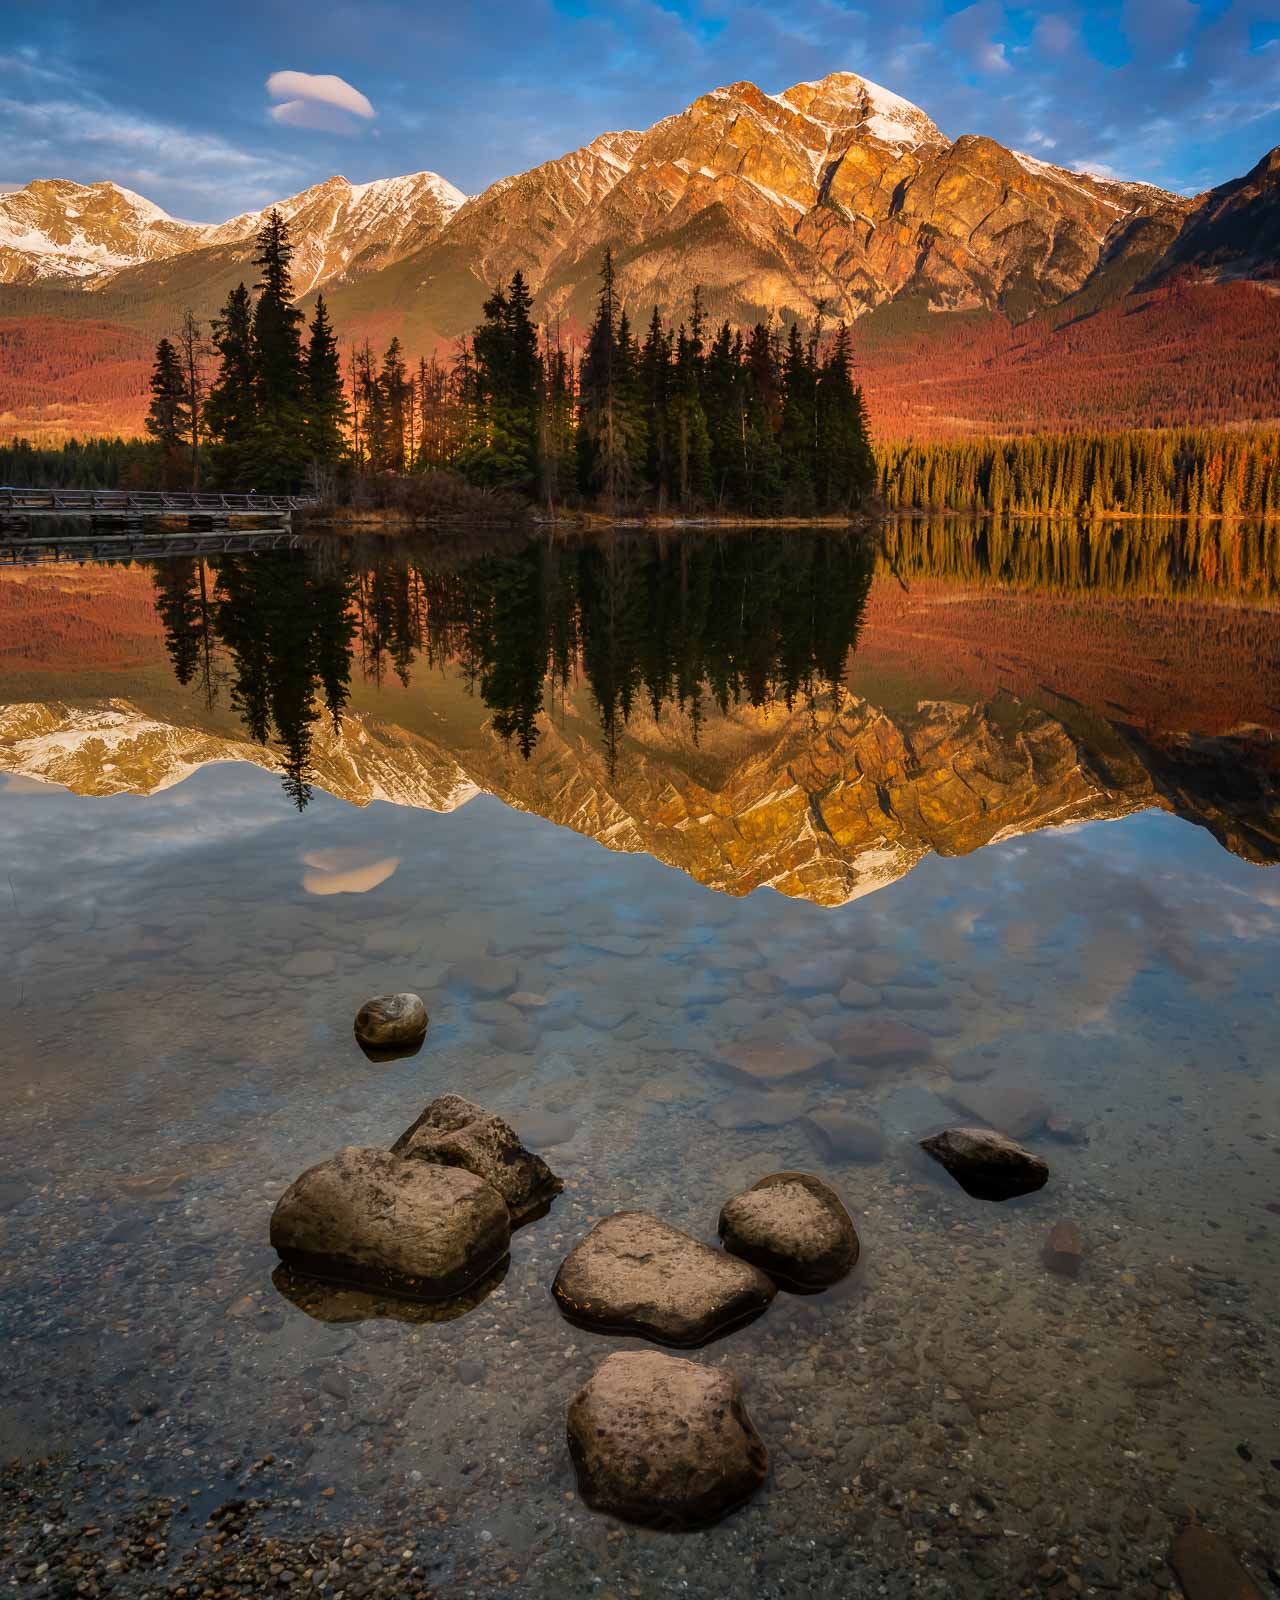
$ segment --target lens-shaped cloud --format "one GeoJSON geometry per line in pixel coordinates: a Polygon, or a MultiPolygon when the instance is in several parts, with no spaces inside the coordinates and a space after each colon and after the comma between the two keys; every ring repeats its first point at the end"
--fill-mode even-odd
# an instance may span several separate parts
{"type": "Polygon", "coordinates": [[[279,103],[269,109],[274,122],[288,126],[333,132],[348,132],[360,122],[372,120],[376,115],[373,105],[365,95],[337,75],[313,74],[283,69],[271,74],[266,83],[268,94],[279,103]]]}

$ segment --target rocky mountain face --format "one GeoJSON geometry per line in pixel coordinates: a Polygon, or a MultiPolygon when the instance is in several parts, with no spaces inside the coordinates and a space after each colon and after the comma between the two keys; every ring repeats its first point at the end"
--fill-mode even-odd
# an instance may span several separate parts
{"type": "MultiPolygon", "coordinates": [[[[748,81],[716,89],[647,130],[604,133],[586,147],[492,185],[472,200],[430,171],[357,186],[338,176],[279,203],[298,240],[296,276],[301,294],[332,284],[355,317],[375,306],[406,313],[419,331],[445,338],[468,329],[491,285],[520,267],[535,287],[545,316],[585,317],[605,245],[616,250],[624,296],[636,306],[683,307],[698,283],[716,311],[739,318],[772,313],[855,317],[895,297],[915,296],[936,309],[1003,308],[1018,317],[1076,294],[1096,273],[1139,251],[1147,268],[1224,259],[1266,270],[1280,255],[1275,153],[1246,178],[1193,201],[1152,187],[1067,171],[972,134],[950,140],[919,107],[853,73],[841,72],[770,95],[748,81]]],[[[41,181],[0,199],[0,281],[65,281],[106,292],[122,269],[200,252],[208,278],[220,280],[226,252],[248,244],[263,214],[248,212],[219,225],[182,224],[116,185],[41,181]]],[[[135,295],[148,281],[134,272],[127,287],[135,295]]]]}
{"type": "MultiPolygon", "coordinates": [[[[324,288],[343,336],[383,346],[395,332],[410,358],[442,351],[473,327],[491,287],[520,267],[534,290],[536,312],[572,343],[590,320],[604,248],[614,249],[622,297],[637,322],[656,304],[674,321],[686,315],[696,285],[713,319],[872,317],[859,333],[874,423],[895,365],[931,340],[953,368],[953,390],[912,420],[929,431],[974,431],[967,404],[999,431],[1001,374],[1017,366],[978,339],[971,351],[943,351],[950,328],[1036,333],[1044,362],[1074,373],[1097,403],[1096,425],[1132,426],[1179,420],[1187,364],[1206,341],[1236,376],[1219,421],[1274,416],[1274,309],[1252,285],[1280,272],[1280,152],[1273,152],[1248,175],[1196,199],[1056,167],[977,135],[946,136],[921,109],[853,73],[841,72],[773,94],[745,81],[716,89],[646,130],[617,131],[468,198],[430,171],[356,186],[337,176],[278,203],[293,223],[299,295],[324,288]],[[1130,360],[1121,334],[1134,332],[1138,349],[1151,350],[1137,386],[1098,385],[1090,338],[1130,360]],[[1168,285],[1198,285],[1170,311],[1168,285]],[[1242,328],[1224,355],[1219,322],[1242,328]],[[945,312],[971,313],[969,324],[948,324],[945,312]],[[1135,310],[1132,327],[1105,321],[1135,310]],[[1164,324],[1176,312],[1176,340],[1164,324]]],[[[83,293],[93,293],[98,347],[114,329],[121,351],[175,327],[186,308],[211,318],[236,283],[249,277],[256,212],[214,226],[181,223],[117,185],[40,181],[0,198],[0,328],[38,317],[79,325],[41,345],[53,352],[37,384],[0,338],[0,434],[48,426],[50,394],[93,359],[95,391],[115,393],[113,426],[135,430],[145,409],[145,376],[137,364],[112,379],[112,358],[88,349],[83,293]]],[[[58,426],[74,429],[74,404],[58,426]]]]}
{"type": "MultiPolygon", "coordinates": [[[[643,133],[610,134],[586,149],[494,185],[462,208],[448,227],[382,278],[375,292],[426,329],[448,336],[468,328],[489,285],[520,266],[536,287],[544,316],[586,320],[605,245],[617,254],[622,295],[636,308],[686,306],[696,283],[714,312],[740,319],[776,313],[812,317],[821,302],[831,316],[854,317],[897,296],[916,295],[940,310],[1001,306],[1023,314],[1076,292],[1107,257],[1124,250],[1137,222],[1158,219],[1173,238],[1192,203],[1158,189],[1066,172],[973,135],[950,141],[919,108],[849,72],[772,95],[746,82],[715,90],[643,133]]],[[[368,305],[375,286],[365,282],[338,302],[355,314],[368,305]]]]}
{"type": "Polygon", "coordinates": [[[1273,279],[1280,275],[1280,146],[1268,153],[1245,177],[1220,186],[1200,198],[1168,254],[1166,265],[1173,267],[1191,267],[1213,277],[1256,276],[1273,279]]]}
{"type": "Polygon", "coordinates": [[[21,190],[0,194],[0,283],[30,284],[45,280],[72,280],[87,285],[125,266],[166,258],[200,247],[204,231],[199,226],[176,221],[143,197],[108,181],[85,185],[55,179],[34,181],[21,190]]]}
{"type": "MultiPolygon", "coordinates": [[[[39,180],[0,198],[0,282],[33,284],[60,280],[102,292],[126,269],[183,256],[203,257],[212,271],[226,253],[245,261],[266,211],[243,213],[217,226],[176,221],[144,198],[109,182],[81,185],[62,180],[39,180]]],[[[294,279],[302,295],[348,273],[374,271],[429,242],[467,198],[438,174],[423,172],[355,186],[339,175],[276,204],[291,222],[298,245],[294,279]]]]}
{"type": "MultiPolygon", "coordinates": [[[[696,744],[684,717],[635,715],[628,724],[626,757],[611,771],[600,742],[596,713],[584,696],[544,725],[533,759],[526,762],[494,734],[478,701],[468,723],[419,734],[362,709],[317,727],[313,758],[317,784],[356,805],[383,800],[446,812],[482,792],[583,834],[614,850],[646,853],[718,891],[740,896],[764,885],[824,905],[842,904],[896,881],[931,852],[954,857],[1040,828],[1161,807],[1210,828],[1226,847],[1255,861],[1280,859],[1280,813],[1274,802],[1280,759],[1275,739],[1240,733],[1223,740],[1129,741],[1101,756],[1058,720],[1038,709],[930,700],[896,716],[843,689],[818,708],[741,707],[703,728],[696,744]]],[[[64,785],[79,794],[153,793],[175,784],[207,762],[241,759],[273,770],[277,759],[267,746],[205,729],[168,723],[132,700],[114,698],[85,709],[60,702],[17,703],[0,709],[0,770],[64,785]]]]}

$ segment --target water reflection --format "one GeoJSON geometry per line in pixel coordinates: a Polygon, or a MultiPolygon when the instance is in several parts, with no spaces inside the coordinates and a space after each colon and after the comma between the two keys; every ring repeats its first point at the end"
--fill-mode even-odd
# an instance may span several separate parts
{"type": "Polygon", "coordinates": [[[574,674],[583,673],[596,705],[611,767],[616,761],[620,733],[642,697],[657,717],[668,705],[687,713],[697,733],[708,700],[723,713],[732,705],[793,704],[839,682],[859,631],[873,569],[873,548],[856,539],[796,532],[718,540],[694,538],[673,543],[621,538],[570,544],[534,540],[460,561],[396,546],[321,543],[304,552],[273,552],[162,562],[155,567],[156,604],[176,679],[184,686],[198,680],[208,704],[215,693],[214,653],[225,650],[230,664],[230,698],[251,738],[263,745],[275,733],[286,790],[300,810],[311,796],[313,725],[326,712],[336,725],[349,698],[353,658],[375,686],[391,674],[406,688],[416,665],[450,664],[476,687],[498,737],[531,758],[549,695],[564,692],[574,674]]]}
{"type": "MultiPolygon", "coordinates": [[[[90,793],[154,793],[210,760],[250,760],[276,769],[294,806],[305,807],[317,785],[360,805],[378,798],[448,812],[486,791],[624,851],[642,851],[734,896],[765,886],[833,906],[897,880],[932,852],[959,855],[1026,831],[1157,806],[1209,828],[1227,849],[1259,864],[1280,860],[1280,631],[1275,628],[1275,530],[1228,524],[1025,525],[924,521],[889,525],[877,542],[812,530],[568,539],[515,531],[437,544],[325,535],[292,549],[177,558],[136,567],[41,568],[0,583],[0,622],[13,647],[0,662],[0,767],[90,793]]],[[[396,859],[378,851],[306,860],[303,886],[312,895],[367,893],[396,870],[396,859]]]]}

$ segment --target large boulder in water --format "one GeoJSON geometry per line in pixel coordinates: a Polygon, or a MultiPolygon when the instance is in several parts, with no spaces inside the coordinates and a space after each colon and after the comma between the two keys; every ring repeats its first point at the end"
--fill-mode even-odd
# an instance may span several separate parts
{"type": "Polygon", "coordinates": [[[468,1171],[410,1160],[380,1149],[349,1147],[304,1172],[281,1197],[271,1218],[270,1241],[288,1267],[329,1282],[350,1283],[423,1301],[455,1297],[492,1271],[509,1252],[510,1220],[506,1205],[494,1187],[468,1171]]]}
{"type": "Polygon", "coordinates": [[[415,1160],[442,1166],[463,1168],[486,1180],[502,1197],[515,1224],[540,1214],[565,1185],[539,1156],[524,1148],[513,1128],[495,1114],[456,1095],[448,1093],[431,1102],[415,1122],[395,1141],[392,1152],[415,1160]]]}
{"type": "Polygon", "coordinates": [[[364,1003],[356,1015],[354,1029],[357,1040],[367,1051],[402,1051],[415,1049],[421,1045],[428,1029],[428,1014],[424,1003],[418,995],[406,992],[374,997],[364,1003]]]}
{"type": "Polygon", "coordinates": [[[776,1294],[775,1285],[764,1273],[705,1244],[656,1217],[643,1212],[622,1212],[604,1219],[568,1254],[557,1272],[552,1293],[569,1319],[606,1331],[629,1333],[677,1346],[697,1345],[765,1310],[776,1294]]]}
{"type": "Polygon", "coordinates": [[[853,1221],[839,1196],[830,1186],[811,1174],[787,1171],[769,1175],[725,1204],[720,1213],[718,1232],[726,1250],[762,1269],[772,1278],[805,1289],[825,1288],[843,1278],[858,1260],[860,1245],[853,1221]]]}
{"type": "Polygon", "coordinates": [[[1044,1161],[1004,1134],[985,1128],[952,1128],[920,1141],[921,1148],[942,1165],[970,1195],[982,1199],[999,1201],[1038,1190],[1048,1181],[1048,1167],[1044,1161]]]}
{"type": "Polygon", "coordinates": [[[611,1354],[572,1401],[568,1415],[568,1440],[582,1498],[591,1507],[638,1523],[669,1529],[683,1529],[712,1523],[753,1494],[767,1477],[768,1453],[747,1413],[736,1378],[726,1371],[649,1350],[611,1354]]]}

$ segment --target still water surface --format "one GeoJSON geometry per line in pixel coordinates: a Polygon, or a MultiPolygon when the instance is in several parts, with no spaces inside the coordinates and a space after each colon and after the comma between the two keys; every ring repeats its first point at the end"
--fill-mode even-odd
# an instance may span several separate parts
{"type": "Polygon", "coordinates": [[[0,943],[7,1115],[0,1126],[0,1458],[14,1458],[1,1567],[37,1594],[90,1570],[128,1593],[164,1593],[269,1534],[295,1582],[383,1593],[958,1595],[1169,1591],[1169,1536],[1194,1508],[1267,1583],[1280,1507],[1280,1400],[1272,1355],[1280,1328],[1280,756],[1280,567],[1260,530],[1148,530],[903,524],[874,545],[802,532],[575,543],[516,533],[425,547],[324,537],[297,549],[129,564],[41,565],[0,572],[0,943]],[[863,1239],[859,1271],[830,1294],[790,1297],[697,1358],[733,1368],[773,1458],[767,1489],[715,1530],[675,1539],[622,1528],[580,1506],[563,1440],[567,1401],[616,1342],[565,1324],[548,1292],[560,1258],[604,1214],[644,1208],[710,1240],[722,1200],[771,1170],[819,1171],[845,1194],[863,1239]],[[447,1320],[274,1278],[266,1221],[291,1177],[343,1144],[388,1145],[434,1095],[451,1089],[500,1111],[568,1181],[550,1215],[516,1234],[507,1275],[480,1303],[447,1320]],[[1000,1207],[968,1199],[914,1144],[955,1120],[1005,1126],[1050,1161],[1048,1188],[1000,1207]],[[766,1092],[727,1073],[722,1052],[744,1038],[794,1045],[851,1037],[868,1047],[822,1079],[766,1092]],[[401,988],[423,994],[433,1021],[420,1056],[374,1065],[351,1039],[351,1015],[370,993],[401,988]],[[1078,1278],[1049,1271],[1042,1247],[1059,1220],[1076,1222],[1086,1246],[1078,1278]],[[211,1551],[210,1512],[251,1501],[225,1551],[211,1551]],[[306,1548],[329,1535],[364,1542],[331,1573],[306,1548]],[[845,1114],[837,1145],[812,1118],[845,1114]]]}

